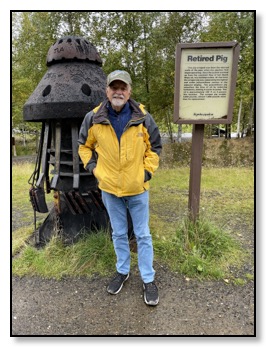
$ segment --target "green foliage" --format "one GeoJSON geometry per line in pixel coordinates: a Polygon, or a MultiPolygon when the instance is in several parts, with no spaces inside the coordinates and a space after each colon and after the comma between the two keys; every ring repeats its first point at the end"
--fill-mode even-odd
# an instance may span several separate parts
{"type": "MultiPolygon", "coordinates": [[[[14,127],[18,127],[23,122],[22,107],[35,88],[46,71],[46,58],[48,50],[55,40],[66,35],[80,35],[89,39],[97,48],[103,60],[103,69],[106,74],[115,69],[126,69],[131,74],[133,82],[133,97],[144,104],[153,115],[157,122],[171,132],[174,101],[175,55],[176,44],[181,42],[218,41],[228,41],[237,40],[241,47],[234,112],[234,123],[236,123],[239,105],[242,98],[243,106],[241,122],[242,129],[254,121],[252,105],[254,93],[252,89],[254,82],[254,12],[184,12],[180,11],[168,12],[136,12],[132,11],[82,12],[62,11],[64,12],[13,12],[12,31],[12,118],[14,127]]],[[[34,123],[26,123],[27,128],[35,127],[34,123]]]]}
{"type": "MultiPolygon", "coordinates": [[[[202,173],[200,218],[194,224],[187,217],[187,211],[189,167],[180,167],[172,169],[160,168],[156,173],[151,182],[150,199],[150,227],[153,238],[156,263],[165,264],[171,269],[190,277],[221,279],[225,278],[235,281],[230,271],[231,267],[241,268],[246,260],[250,261],[252,255],[247,253],[239,244],[242,239],[241,228],[245,228],[246,232],[252,232],[254,220],[254,174],[252,168],[204,168],[202,173]],[[241,191],[245,192],[244,196],[241,191]]],[[[24,226],[12,231],[12,254],[17,256],[13,258],[12,270],[14,275],[38,275],[44,277],[62,278],[64,276],[90,276],[94,274],[106,274],[114,271],[115,257],[113,247],[109,233],[102,230],[96,233],[84,233],[84,237],[74,244],[66,246],[59,237],[55,237],[41,249],[34,248],[29,241],[33,234],[32,215],[32,208],[29,201],[27,181],[35,165],[28,163],[13,165],[12,176],[12,218],[16,219],[19,214],[24,226]]],[[[132,252],[132,267],[137,266],[137,255],[132,252]]],[[[251,279],[250,275],[241,280],[245,281],[251,279]]],[[[52,201],[52,197],[49,193],[46,199],[52,201]]]]}
{"type": "MultiPolygon", "coordinates": [[[[205,139],[203,148],[202,163],[203,167],[253,167],[254,163],[254,145],[253,140],[247,137],[248,138],[230,140],[226,139],[205,139]]],[[[160,165],[166,168],[174,168],[182,166],[189,166],[191,159],[191,140],[186,142],[178,143],[170,143],[164,144],[161,157],[160,165]]]]}
{"type": "Polygon", "coordinates": [[[88,235],[75,244],[69,246],[65,246],[59,237],[53,237],[49,243],[43,248],[38,250],[34,247],[27,245],[21,253],[20,257],[13,260],[12,268],[14,273],[16,273],[22,276],[27,274],[38,275],[42,277],[61,279],[64,276],[92,276],[94,273],[107,274],[113,270],[115,262],[115,256],[109,234],[103,231],[100,231],[96,234],[92,234],[88,235]]]}
{"type": "MultiPolygon", "coordinates": [[[[30,201],[29,194],[30,184],[27,183],[32,174],[34,170],[34,163],[24,162],[12,165],[12,208],[20,214],[12,214],[12,221],[13,219],[17,222],[21,222],[26,225],[33,223],[33,212],[32,207],[30,201]]],[[[53,199],[52,194],[46,194],[46,200],[48,205],[52,203],[53,199]]],[[[41,214],[42,217],[37,219],[40,221],[45,218],[48,214],[41,214]]],[[[22,228],[21,232],[27,234],[27,230],[24,228],[22,228]]],[[[31,229],[34,228],[32,224],[31,229]]]]}
{"type": "Polygon", "coordinates": [[[157,239],[154,242],[155,253],[159,259],[169,265],[173,271],[177,271],[191,277],[200,277],[223,278],[227,272],[229,266],[239,264],[243,261],[244,255],[240,247],[231,235],[220,229],[216,226],[207,221],[199,219],[194,223],[186,218],[179,222],[175,235],[171,238],[168,238],[162,241],[157,239]]]}
{"type": "Polygon", "coordinates": [[[15,144],[16,152],[17,156],[23,156],[32,155],[36,155],[37,151],[37,140],[36,135],[24,134],[17,134],[15,135],[14,136],[15,140],[15,144]]]}
{"type": "MultiPolygon", "coordinates": [[[[46,71],[46,61],[47,53],[50,47],[54,42],[55,34],[51,16],[49,12],[13,12],[12,15],[13,34],[12,41],[12,121],[13,127],[20,127],[23,122],[23,105],[34,90],[46,71]]],[[[30,129],[35,128],[35,125],[31,123],[24,123],[24,128],[30,129]]]]}
{"type": "Polygon", "coordinates": [[[255,17],[255,13],[242,11],[243,12],[212,12],[208,13],[209,17],[208,31],[202,32],[201,37],[202,41],[209,41],[213,42],[226,41],[237,41],[240,45],[240,55],[238,67],[237,83],[235,95],[234,116],[233,123],[237,123],[238,111],[241,98],[243,102],[243,109],[241,121],[242,129],[246,128],[248,124],[254,123],[254,116],[252,108],[254,93],[254,66],[255,68],[254,45],[255,17]]]}
{"type": "Polygon", "coordinates": [[[188,212],[187,208],[189,183],[189,167],[176,166],[172,169],[161,168],[156,172],[151,183],[151,213],[150,224],[153,236],[156,258],[158,262],[164,262],[174,271],[181,272],[187,276],[192,277],[232,278],[229,270],[232,266],[238,268],[246,259],[251,259],[251,255],[240,246],[242,239],[241,231],[243,227],[252,233],[254,221],[254,174],[252,168],[202,168],[200,211],[200,217],[194,225],[187,217],[188,212]]]}

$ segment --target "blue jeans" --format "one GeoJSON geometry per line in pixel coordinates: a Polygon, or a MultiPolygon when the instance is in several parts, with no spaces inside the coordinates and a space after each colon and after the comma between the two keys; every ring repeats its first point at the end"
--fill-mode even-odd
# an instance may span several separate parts
{"type": "Polygon", "coordinates": [[[110,219],[112,230],[112,238],[117,260],[116,266],[117,272],[124,274],[128,274],[130,270],[130,252],[128,234],[127,207],[131,216],[133,225],[134,233],[136,237],[138,253],[138,265],[141,277],[144,283],[152,282],[154,279],[155,272],[153,268],[153,250],[152,239],[149,228],[149,191],[137,195],[122,197],[118,197],[112,194],[102,191],[102,199],[108,213],[110,219]]]}

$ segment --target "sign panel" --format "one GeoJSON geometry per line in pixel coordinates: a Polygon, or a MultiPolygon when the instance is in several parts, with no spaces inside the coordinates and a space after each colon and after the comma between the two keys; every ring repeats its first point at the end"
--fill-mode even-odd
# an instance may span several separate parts
{"type": "Polygon", "coordinates": [[[176,61],[175,104],[174,121],[177,123],[192,123],[199,124],[214,123],[218,124],[227,123],[231,123],[232,119],[234,93],[236,81],[237,64],[239,52],[239,45],[235,42],[223,42],[221,43],[209,43],[183,44],[177,45],[176,61]]]}

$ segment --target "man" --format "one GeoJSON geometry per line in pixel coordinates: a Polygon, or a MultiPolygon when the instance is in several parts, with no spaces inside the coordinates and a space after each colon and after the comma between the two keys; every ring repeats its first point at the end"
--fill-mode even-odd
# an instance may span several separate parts
{"type": "Polygon", "coordinates": [[[111,294],[118,294],[129,276],[130,268],[130,250],[128,236],[127,209],[130,213],[137,242],[138,256],[138,266],[143,283],[144,295],[144,300],[147,305],[157,305],[159,301],[158,289],[154,281],[155,272],[153,268],[153,250],[152,239],[149,228],[149,181],[159,164],[159,155],[161,151],[161,139],[157,125],[150,114],[145,110],[143,105],[130,98],[132,81],[130,76],[126,71],[116,70],[108,75],[107,80],[106,99],[97,107],[86,115],[80,129],[79,142],[79,154],[86,170],[94,174],[98,181],[99,187],[102,192],[102,199],[108,213],[112,229],[112,238],[117,260],[116,267],[117,273],[106,290],[111,294]]]}

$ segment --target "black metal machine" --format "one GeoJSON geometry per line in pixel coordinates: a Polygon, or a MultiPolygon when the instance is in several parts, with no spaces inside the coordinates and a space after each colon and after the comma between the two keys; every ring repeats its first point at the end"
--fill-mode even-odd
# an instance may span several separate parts
{"type": "Polygon", "coordinates": [[[108,216],[101,199],[101,195],[95,177],[84,170],[83,165],[78,154],[78,138],[79,130],[85,114],[98,105],[105,98],[106,77],[101,68],[102,61],[96,49],[90,42],[83,38],[74,36],[68,36],[60,39],[48,50],[47,61],[48,69],[34,91],[25,104],[23,110],[24,121],[41,122],[42,127],[37,158],[34,172],[29,181],[31,185],[30,192],[30,198],[34,211],[36,224],[36,212],[50,212],[41,226],[36,229],[35,244],[43,244],[50,240],[52,236],[60,234],[66,242],[74,242],[82,233],[103,228],[110,228],[108,216]],[[54,207],[49,211],[44,196],[52,191],[54,195],[54,207]]]}

